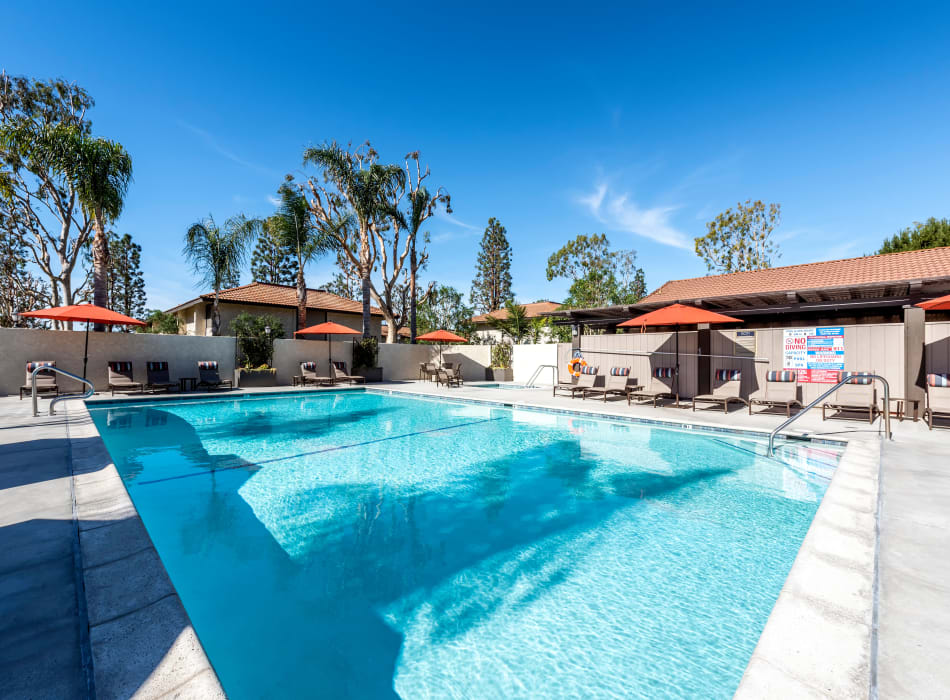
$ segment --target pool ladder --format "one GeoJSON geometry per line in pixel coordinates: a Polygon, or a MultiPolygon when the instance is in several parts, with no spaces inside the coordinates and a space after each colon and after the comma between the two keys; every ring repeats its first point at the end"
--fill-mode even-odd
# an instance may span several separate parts
{"type": "Polygon", "coordinates": [[[94,395],[95,391],[93,385],[89,380],[53,366],[40,366],[35,368],[31,373],[32,401],[33,413],[34,417],[40,416],[38,409],[38,398],[36,384],[36,377],[39,372],[44,371],[55,372],[70,378],[87,386],[87,390],[82,394],[73,394],[53,397],[50,402],[49,409],[49,416],[54,415],[54,407],[57,402],[73,399],[87,399],[94,395]]]}
{"type": "Polygon", "coordinates": [[[530,388],[544,369],[549,368],[553,371],[553,384],[557,385],[557,365],[543,364],[538,366],[525,385],[530,388]]]}
{"type": "MultiPolygon", "coordinates": [[[[774,457],[774,441],[777,434],[795,421],[839,388],[854,378],[853,376],[841,380],[793,416],[789,418],[769,433],[767,456],[774,457]]],[[[890,399],[889,385],[886,379],[876,374],[858,376],[867,377],[881,381],[884,387],[884,408],[883,415],[885,426],[885,433],[888,439],[893,439],[890,424],[890,399]]]]}

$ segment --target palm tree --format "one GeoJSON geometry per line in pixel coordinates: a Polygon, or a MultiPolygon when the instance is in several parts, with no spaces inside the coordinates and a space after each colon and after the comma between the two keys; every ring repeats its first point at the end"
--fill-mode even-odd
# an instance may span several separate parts
{"type": "Polygon", "coordinates": [[[194,271],[199,277],[200,283],[212,286],[214,293],[212,321],[212,334],[218,336],[220,328],[219,297],[221,289],[235,286],[239,283],[240,269],[244,262],[248,244],[259,232],[262,222],[258,219],[248,219],[242,214],[227,219],[223,228],[218,227],[212,216],[191,225],[186,232],[183,253],[192,264],[194,271]]]}
{"type": "MultiPolygon", "coordinates": [[[[357,228],[359,249],[358,270],[361,280],[363,328],[363,338],[371,337],[370,315],[371,281],[374,259],[371,231],[391,209],[389,204],[398,190],[404,186],[407,174],[397,165],[382,165],[376,162],[377,154],[371,147],[351,152],[334,142],[317,147],[305,149],[303,156],[304,165],[311,164],[321,168],[325,179],[336,188],[341,205],[346,204],[351,211],[357,228]]],[[[323,223],[331,224],[328,214],[323,223]]]]}
{"type": "MultiPolygon", "coordinates": [[[[87,213],[92,216],[95,232],[92,242],[93,274],[93,299],[95,304],[102,307],[109,307],[108,277],[109,265],[109,241],[105,226],[118,218],[123,208],[125,195],[132,177],[132,164],[130,156],[119,143],[100,138],[91,138],[80,135],[77,145],[78,166],[74,173],[76,189],[79,200],[87,213]]],[[[105,325],[96,324],[93,330],[104,331],[105,325]]]]}
{"type": "Polygon", "coordinates": [[[297,261],[296,283],[297,291],[297,330],[306,327],[306,294],[305,267],[308,262],[329,252],[335,247],[334,239],[328,230],[334,226],[345,226],[349,224],[348,219],[336,219],[316,225],[311,218],[308,204],[306,198],[288,183],[283,183],[278,191],[280,202],[275,217],[281,242],[296,253],[297,261]]]}
{"type": "Polygon", "coordinates": [[[525,307],[517,304],[512,300],[507,300],[504,307],[505,317],[499,318],[489,315],[489,320],[492,327],[510,338],[514,344],[521,344],[530,334],[530,321],[527,317],[525,307]]]}
{"type": "Polygon", "coordinates": [[[424,264],[419,262],[416,246],[416,241],[420,228],[431,212],[429,192],[423,185],[410,195],[410,203],[409,216],[407,220],[408,235],[410,239],[409,292],[410,310],[410,343],[415,344],[417,332],[417,282],[418,272],[424,264]]]}

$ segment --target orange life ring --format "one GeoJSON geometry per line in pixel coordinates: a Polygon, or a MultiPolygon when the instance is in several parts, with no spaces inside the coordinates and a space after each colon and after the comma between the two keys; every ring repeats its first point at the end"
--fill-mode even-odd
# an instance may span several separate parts
{"type": "Polygon", "coordinates": [[[581,373],[580,368],[587,365],[586,361],[582,358],[576,357],[569,361],[568,366],[568,373],[575,377],[579,377],[581,373]]]}

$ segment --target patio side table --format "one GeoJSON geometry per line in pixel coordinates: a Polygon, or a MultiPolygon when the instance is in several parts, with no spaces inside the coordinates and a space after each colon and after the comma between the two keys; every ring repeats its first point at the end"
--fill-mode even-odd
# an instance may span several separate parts
{"type": "MultiPolygon", "coordinates": [[[[896,397],[892,396],[889,400],[891,404],[896,403],[896,407],[890,411],[891,417],[896,417],[902,423],[907,412],[907,403],[912,404],[913,411],[912,418],[914,422],[918,422],[919,412],[919,399],[914,399],[903,397],[896,397]]],[[[889,406],[885,406],[884,409],[889,409],[889,406]]],[[[882,398],[882,404],[885,402],[882,398]]]]}
{"type": "Polygon", "coordinates": [[[179,388],[180,392],[193,391],[196,389],[197,377],[179,377],[179,388]]]}

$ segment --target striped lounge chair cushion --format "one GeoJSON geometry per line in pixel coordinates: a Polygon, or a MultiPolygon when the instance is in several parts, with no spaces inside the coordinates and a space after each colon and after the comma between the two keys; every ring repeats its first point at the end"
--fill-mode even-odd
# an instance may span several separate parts
{"type": "Polygon", "coordinates": [[[838,380],[839,382],[847,378],[847,384],[862,385],[868,385],[873,383],[873,378],[871,377],[869,372],[855,372],[846,371],[838,373],[838,380]]]}
{"type": "Polygon", "coordinates": [[[610,371],[610,376],[630,376],[630,367],[612,367],[610,371]]]}
{"type": "Polygon", "coordinates": [[[580,373],[587,375],[594,375],[598,374],[599,367],[591,365],[587,365],[580,368],[580,373]]]}
{"type": "Polygon", "coordinates": [[[197,365],[199,370],[218,370],[218,363],[215,361],[201,361],[197,363],[197,365]]]}
{"type": "Polygon", "coordinates": [[[310,361],[301,363],[301,369],[307,371],[316,371],[316,362],[310,361]]]}
{"type": "Polygon", "coordinates": [[[33,362],[28,362],[26,365],[26,371],[31,372],[38,367],[55,367],[56,365],[55,361],[35,361],[33,362]]]}
{"type": "Polygon", "coordinates": [[[674,375],[674,367],[656,367],[653,371],[653,377],[660,379],[667,378],[672,378],[674,375]]]}
{"type": "Polygon", "coordinates": [[[110,368],[114,372],[119,372],[119,373],[132,371],[132,363],[123,361],[114,361],[108,363],[110,368]]]}
{"type": "Polygon", "coordinates": [[[739,369],[717,369],[715,375],[716,380],[723,382],[732,381],[741,379],[741,373],[739,369]]]}
{"type": "Polygon", "coordinates": [[[153,362],[149,361],[151,362],[147,362],[147,370],[151,372],[164,371],[168,369],[168,362],[153,362]]]}
{"type": "Polygon", "coordinates": [[[931,387],[950,387],[950,373],[932,373],[927,375],[927,385],[931,387]]]}
{"type": "Polygon", "coordinates": [[[333,361],[333,364],[337,370],[344,371],[345,371],[345,362],[341,361],[333,361]]]}
{"type": "Polygon", "coordinates": [[[797,378],[797,374],[795,371],[785,370],[778,371],[768,371],[766,375],[766,380],[769,382],[795,382],[797,378]]]}

